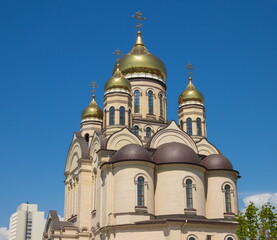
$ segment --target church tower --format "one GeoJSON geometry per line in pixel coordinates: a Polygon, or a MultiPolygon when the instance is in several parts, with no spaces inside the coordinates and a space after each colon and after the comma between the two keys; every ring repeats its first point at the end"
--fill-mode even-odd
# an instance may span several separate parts
{"type": "MultiPolygon", "coordinates": [[[[192,82],[192,78],[191,76],[192,72],[191,71],[187,74],[189,75],[188,80],[188,84],[186,88],[180,95],[178,100],[179,104],[178,114],[180,127],[184,131],[194,139],[197,140],[196,141],[207,137],[206,130],[206,119],[204,101],[204,97],[201,92],[196,89],[192,82]]],[[[188,64],[187,69],[192,70],[193,69],[191,64],[188,64]]]]}
{"type": "Polygon", "coordinates": [[[104,90],[105,90],[104,97],[104,125],[103,131],[106,136],[108,136],[124,127],[131,128],[132,126],[132,120],[131,116],[132,102],[131,93],[132,89],[129,80],[121,73],[120,69],[120,65],[118,62],[116,65],[116,69],[112,77],[106,82],[104,90]]]}

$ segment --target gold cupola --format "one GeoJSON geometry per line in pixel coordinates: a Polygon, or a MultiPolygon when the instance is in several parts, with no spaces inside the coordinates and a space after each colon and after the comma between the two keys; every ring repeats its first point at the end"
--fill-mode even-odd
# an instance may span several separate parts
{"type": "MultiPolygon", "coordinates": [[[[138,73],[147,73],[154,74],[160,78],[161,78],[165,83],[167,74],[166,69],[164,64],[160,59],[149,52],[145,46],[142,40],[142,36],[141,31],[137,31],[137,37],[136,42],[133,48],[128,54],[124,56],[118,61],[120,65],[120,71],[126,76],[127,74],[138,73]]],[[[115,72],[116,70],[116,66],[115,66],[113,71],[115,72]]]]}
{"type": "Polygon", "coordinates": [[[127,80],[121,72],[120,69],[120,65],[118,62],[116,65],[116,69],[113,75],[106,83],[104,88],[105,90],[105,92],[112,89],[124,89],[129,91],[130,93],[131,91],[131,85],[128,79],[127,80]]]}
{"type": "Polygon", "coordinates": [[[196,89],[192,82],[192,77],[190,77],[188,78],[189,82],[185,90],[180,95],[178,100],[180,106],[183,103],[192,101],[199,102],[203,104],[204,104],[204,97],[201,92],[196,89]]]}
{"type": "Polygon", "coordinates": [[[84,109],[81,115],[81,117],[82,121],[86,119],[94,119],[103,120],[103,111],[97,104],[95,100],[95,95],[92,95],[92,100],[89,105],[89,106],[84,109]]]}

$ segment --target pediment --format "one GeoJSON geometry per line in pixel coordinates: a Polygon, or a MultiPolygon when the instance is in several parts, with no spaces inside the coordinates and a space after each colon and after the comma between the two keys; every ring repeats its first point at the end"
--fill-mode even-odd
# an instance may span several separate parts
{"type": "Polygon", "coordinates": [[[150,142],[150,148],[156,148],[165,143],[174,142],[182,143],[188,146],[193,149],[198,154],[198,150],[196,145],[192,138],[186,133],[179,128],[175,121],[171,121],[168,126],[167,126],[156,133],[152,138],[150,142]]]}
{"type": "Polygon", "coordinates": [[[140,139],[128,129],[127,128],[123,128],[123,129],[117,132],[116,132],[110,136],[107,142],[107,149],[110,150],[118,150],[122,147],[129,144],[137,144],[142,146],[142,143],[140,139]]]}
{"type": "Polygon", "coordinates": [[[213,145],[209,142],[208,142],[206,138],[203,138],[203,139],[196,143],[199,153],[200,154],[208,156],[208,155],[215,154],[220,154],[220,151],[213,145]]]}

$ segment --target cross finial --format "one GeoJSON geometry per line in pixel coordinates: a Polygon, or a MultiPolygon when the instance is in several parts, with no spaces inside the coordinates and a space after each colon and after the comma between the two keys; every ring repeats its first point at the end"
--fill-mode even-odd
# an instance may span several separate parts
{"type": "Polygon", "coordinates": [[[138,22],[138,25],[136,27],[138,30],[139,32],[141,27],[142,27],[141,20],[145,20],[147,19],[142,17],[142,13],[139,11],[137,11],[135,15],[132,16],[133,18],[137,18],[138,22]]]}
{"type": "Polygon", "coordinates": [[[188,69],[188,76],[190,77],[192,74],[192,70],[193,70],[195,69],[191,66],[193,65],[189,63],[189,64],[186,65],[188,66],[184,67],[188,69]]]}
{"type": "Polygon", "coordinates": [[[121,53],[120,49],[116,49],[118,50],[115,50],[115,52],[111,53],[118,56],[118,59],[115,61],[117,61],[121,58],[119,57],[125,55],[121,53]]]}
{"type": "Polygon", "coordinates": [[[96,91],[95,87],[96,88],[100,86],[96,85],[96,82],[93,82],[88,86],[92,87],[92,92],[91,90],[93,98],[95,95],[94,94],[96,91]]]}

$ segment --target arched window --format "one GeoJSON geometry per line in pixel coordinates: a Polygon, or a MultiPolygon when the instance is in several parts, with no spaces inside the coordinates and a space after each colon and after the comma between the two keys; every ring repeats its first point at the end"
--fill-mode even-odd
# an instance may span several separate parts
{"type": "Polygon", "coordinates": [[[160,117],[163,117],[163,95],[161,94],[159,94],[160,108],[160,117]]]}
{"type": "Polygon", "coordinates": [[[230,185],[226,184],[224,187],[225,193],[225,199],[226,211],[227,213],[231,213],[231,189],[230,185]]]}
{"type": "Polygon", "coordinates": [[[87,132],[85,135],[85,139],[88,145],[89,141],[89,134],[87,132]]]}
{"type": "Polygon", "coordinates": [[[188,135],[192,135],[192,119],[191,118],[187,118],[186,120],[187,132],[188,135]]]}
{"type": "Polygon", "coordinates": [[[114,119],[115,121],[115,109],[112,105],[112,107],[110,107],[109,112],[109,123],[110,125],[114,125],[115,124],[114,119]]]}
{"type": "Polygon", "coordinates": [[[134,113],[139,113],[140,111],[140,92],[139,90],[135,90],[134,93],[134,113]]]}
{"type": "Polygon", "coordinates": [[[151,129],[152,128],[148,127],[146,129],[146,137],[151,137],[151,129]]]}
{"type": "Polygon", "coordinates": [[[197,130],[197,134],[198,136],[202,136],[202,132],[201,119],[199,118],[196,119],[197,130]]]}
{"type": "Polygon", "coordinates": [[[193,208],[192,190],[192,181],[191,179],[187,179],[185,183],[186,183],[186,208],[191,209],[193,208]]]}
{"type": "Polygon", "coordinates": [[[119,110],[120,114],[120,120],[119,118],[120,125],[125,125],[125,109],[122,105],[119,110]]]}
{"type": "Polygon", "coordinates": [[[193,237],[189,237],[189,239],[187,240],[197,240],[193,237]]]}
{"type": "Polygon", "coordinates": [[[137,206],[144,206],[144,178],[141,176],[139,176],[137,180],[137,206]]]}
{"type": "Polygon", "coordinates": [[[150,90],[148,92],[148,114],[153,114],[154,111],[153,106],[153,92],[154,91],[150,90]]]}
{"type": "Polygon", "coordinates": [[[183,129],[183,119],[182,121],[181,119],[180,124],[181,129],[183,129]]]}
{"type": "Polygon", "coordinates": [[[232,237],[228,237],[227,240],[233,240],[233,238],[232,237]]]}
{"type": "Polygon", "coordinates": [[[133,129],[134,134],[137,136],[139,135],[139,128],[136,124],[133,129]]]}

